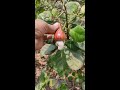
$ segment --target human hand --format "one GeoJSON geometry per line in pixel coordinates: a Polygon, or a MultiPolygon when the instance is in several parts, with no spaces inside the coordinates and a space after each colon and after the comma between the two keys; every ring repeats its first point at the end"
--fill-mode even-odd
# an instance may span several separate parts
{"type": "Polygon", "coordinates": [[[47,37],[48,36],[44,36],[44,34],[54,34],[56,31],[57,30],[60,28],[60,23],[56,23],[52,25],[48,24],[45,22],[39,19],[36,19],[35,22],[35,50],[37,50],[41,49],[44,44],[44,40],[47,39],[53,38],[51,36],[47,37]]]}

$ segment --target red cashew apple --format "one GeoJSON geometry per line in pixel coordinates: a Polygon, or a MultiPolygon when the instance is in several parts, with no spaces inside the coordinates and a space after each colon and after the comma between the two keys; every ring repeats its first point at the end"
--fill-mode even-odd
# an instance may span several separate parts
{"type": "Polygon", "coordinates": [[[66,37],[65,33],[62,31],[61,26],[56,32],[54,36],[54,40],[56,41],[56,45],[58,46],[58,50],[62,50],[64,47],[64,41],[66,38],[66,37]]]}
{"type": "Polygon", "coordinates": [[[62,30],[61,28],[57,30],[54,36],[55,41],[64,41],[66,39],[66,35],[65,34],[62,30]]]}

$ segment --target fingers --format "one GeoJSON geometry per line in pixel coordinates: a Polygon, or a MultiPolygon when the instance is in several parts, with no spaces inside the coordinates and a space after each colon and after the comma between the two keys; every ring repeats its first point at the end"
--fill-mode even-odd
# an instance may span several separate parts
{"type": "Polygon", "coordinates": [[[41,36],[45,34],[46,32],[45,28],[47,25],[47,23],[39,19],[36,19],[35,22],[35,33],[37,36],[41,36]]]}
{"type": "Polygon", "coordinates": [[[43,41],[43,38],[38,38],[40,39],[35,39],[35,50],[37,50],[42,49],[40,48],[44,45],[43,41]]]}
{"type": "Polygon", "coordinates": [[[35,50],[39,50],[44,44],[44,40],[46,39],[50,39],[53,37],[51,35],[44,37],[44,34],[54,34],[56,31],[57,30],[60,28],[61,28],[60,25],[60,23],[56,23],[52,25],[48,24],[45,22],[39,19],[36,19],[35,22],[35,50]]]}
{"type": "Polygon", "coordinates": [[[60,28],[60,23],[56,22],[58,23],[56,23],[52,25],[48,24],[47,33],[45,34],[54,34],[56,31],[57,30],[60,28]]]}
{"type": "Polygon", "coordinates": [[[52,25],[48,24],[45,22],[39,19],[36,19],[35,22],[35,30],[38,34],[37,33],[38,36],[46,34],[54,34],[56,30],[60,28],[60,23],[58,23],[58,22],[52,25]]]}
{"type": "Polygon", "coordinates": [[[53,37],[53,35],[44,35],[44,40],[52,39],[53,37]]]}

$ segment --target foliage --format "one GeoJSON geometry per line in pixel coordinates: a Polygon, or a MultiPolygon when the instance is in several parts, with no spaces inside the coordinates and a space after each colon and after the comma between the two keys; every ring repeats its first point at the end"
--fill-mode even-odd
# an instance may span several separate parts
{"type": "Polygon", "coordinates": [[[44,45],[41,51],[40,50],[40,54],[43,58],[44,55],[49,55],[49,57],[47,61],[47,64],[44,70],[42,70],[41,74],[38,81],[39,81],[37,85],[35,86],[35,90],[46,90],[46,87],[49,87],[56,90],[69,90],[70,88],[74,88],[78,87],[83,89],[81,90],[85,90],[85,71],[84,73],[85,65],[85,0],[35,0],[35,19],[41,19],[45,21],[50,24],[57,22],[61,23],[62,27],[62,28],[66,34],[68,39],[65,41],[65,45],[63,50],[58,50],[55,45],[55,44],[51,42],[51,43],[46,42],[45,47],[44,45]],[[54,70],[57,75],[54,77],[51,76],[49,70],[54,70]],[[68,83],[70,83],[72,80],[72,87],[70,87],[68,83]]]}

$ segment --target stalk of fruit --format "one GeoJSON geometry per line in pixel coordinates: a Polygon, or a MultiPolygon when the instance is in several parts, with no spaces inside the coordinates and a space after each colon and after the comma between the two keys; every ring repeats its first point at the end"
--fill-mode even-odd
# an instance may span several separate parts
{"type": "Polygon", "coordinates": [[[54,43],[58,46],[58,50],[62,50],[64,47],[64,42],[66,38],[66,36],[63,30],[62,29],[61,25],[60,27],[56,32],[54,36],[54,40],[57,41],[54,43]]]}

